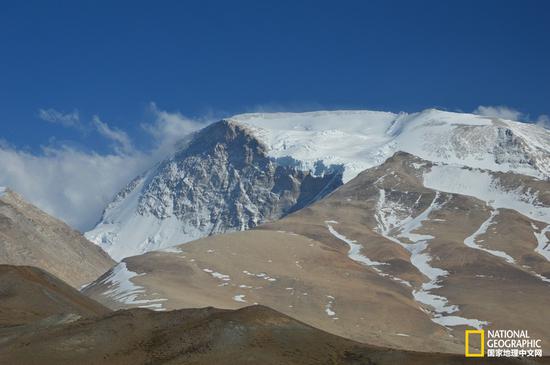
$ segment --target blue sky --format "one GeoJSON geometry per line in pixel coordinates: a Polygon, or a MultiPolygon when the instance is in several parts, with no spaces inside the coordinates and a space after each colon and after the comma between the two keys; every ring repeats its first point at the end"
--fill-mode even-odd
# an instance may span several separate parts
{"type": "Polygon", "coordinates": [[[132,175],[142,170],[152,155],[161,155],[167,142],[197,127],[201,122],[247,111],[296,111],[345,108],[416,112],[429,107],[470,112],[481,106],[505,106],[494,110],[534,121],[550,113],[550,34],[549,27],[550,1],[329,1],[20,1],[2,2],[0,6],[0,166],[5,172],[0,177],[0,185],[14,185],[36,203],[78,227],[89,226],[106,200],[132,175]],[[91,179],[102,196],[86,200],[77,188],[91,179]],[[89,218],[71,220],[75,209],[94,203],[89,218]],[[51,188],[57,184],[63,187],[55,190],[56,201],[67,200],[70,207],[52,205],[51,188]],[[47,183],[38,186],[27,182],[37,175],[47,183]],[[116,170],[118,179],[105,181],[116,170]],[[67,184],[70,176],[74,191],[67,184]],[[75,174],[82,180],[72,181],[75,174]],[[130,162],[123,157],[132,154],[130,162]]]}
{"type": "Polygon", "coordinates": [[[52,139],[102,149],[107,144],[97,133],[71,130],[42,121],[38,116],[40,109],[52,109],[67,113],[77,111],[82,122],[89,123],[96,114],[109,125],[126,131],[141,143],[147,143],[147,136],[138,125],[151,119],[148,103],[155,102],[162,109],[179,112],[189,117],[218,117],[260,108],[292,110],[351,108],[415,111],[434,106],[451,110],[473,111],[478,105],[506,105],[534,116],[550,113],[550,65],[549,2],[540,1],[232,1],[20,1],[1,4],[0,16],[0,101],[2,108],[2,137],[17,146],[34,148],[52,139]]]}

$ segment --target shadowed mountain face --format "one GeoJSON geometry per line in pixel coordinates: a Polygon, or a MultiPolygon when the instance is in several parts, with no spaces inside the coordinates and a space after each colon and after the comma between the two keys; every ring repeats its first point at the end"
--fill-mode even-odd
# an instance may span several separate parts
{"type": "Polygon", "coordinates": [[[72,315],[80,317],[95,317],[109,313],[110,310],[82,294],[64,282],[44,271],[34,267],[22,266],[0,265],[0,327],[19,326],[57,316],[60,318],[64,315],[72,315]]]}
{"type": "Polygon", "coordinates": [[[550,264],[548,260],[548,182],[528,176],[467,168],[460,173],[471,175],[464,185],[454,185],[441,178],[434,179],[434,174],[443,174],[448,165],[431,163],[405,153],[397,153],[380,166],[367,170],[323,199],[276,222],[265,224],[252,231],[211,237],[164,250],[126,259],[87,288],[85,293],[112,308],[124,308],[155,304],[157,309],[174,309],[212,305],[225,308],[237,308],[256,303],[268,306],[323,330],[361,342],[397,348],[463,353],[464,328],[506,329],[525,328],[534,337],[550,343],[550,318],[544,316],[550,296],[550,264]],[[490,179],[489,190],[483,191],[475,179],[490,179]]]}
{"type": "Polygon", "coordinates": [[[71,285],[77,288],[92,281],[112,266],[114,262],[103,250],[86,239],[78,232],[32,205],[26,202],[21,196],[10,190],[6,190],[0,197],[0,264],[36,266],[53,273],[71,285]]]}

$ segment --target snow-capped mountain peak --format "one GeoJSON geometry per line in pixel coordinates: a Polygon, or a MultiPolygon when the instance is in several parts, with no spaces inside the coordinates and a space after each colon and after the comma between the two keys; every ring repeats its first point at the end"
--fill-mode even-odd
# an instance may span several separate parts
{"type": "Polygon", "coordinates": [[[367,111],[323,111],[303,113],[258,113],[237,115],[210,125],[188,137],[177,152],[128,184],[106,209],[102,219],[95,229],[85,235],[100,245],[116,259],[174,245],[214,234],[251,228],[261,223],[279,218],[322,197],[368,168],[380,165],[397,151],[404,151],[429,161],[499,172],[513,172],[546,180],[550,175],[550,131],[533,125],[476,115],[428,109],[414,114],[367,111]]]}
{"type": "Polygon", "coordinates": [[[286,160],[284,164],[267,156],[265,146],[245,127],[230,121],[219,121],[198,132],[185,147],[141,176],[135,179],[119,193],[105,211],[102,219],[95,229],[87,233],[86,237],[101,246],[114,258],[118,260],[125,257],[189,241],[213,234],[248,229],[268,220],[273,220],[300,208],[325,195],[341,184],[342,167],[338,166],[326,166],[318,164],[315,174],[303,170],[286,160]]]}

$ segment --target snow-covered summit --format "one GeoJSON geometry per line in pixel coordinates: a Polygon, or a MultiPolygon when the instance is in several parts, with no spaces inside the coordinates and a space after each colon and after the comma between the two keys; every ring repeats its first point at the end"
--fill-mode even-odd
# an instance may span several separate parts
{"type": "Polygon", "coordinates": [[[243,114],[229,118],[229,120],[245,125],[251,129],[256,137],[265,144],[269,155],[279,159],[290,157],[300,162],[301,168],[313,170],[317,161],[323,161],[324,165],[344,165],[344,182],[349,180],[365,169],[374,165],[380,164],[391,153],[386,146],[391,139],[386,132],[399,115],[383,112],[361,111],[322,111],[320,112],[294,113],[277,113],[243,114]]]}
{"type": "Polygon", "coordinates": [[[301,162],[303,168],[311,168],[318,161],[323,161],[325,165],[339,164],[344,166],[344,182],[348,181],[364,170],[380,164],[395,152],[401,150],[431,161],[449,163],[498,171],[511,171],[539,177],[550,177],[550,132],[534,125],[464,113],[458,113],[430,109],[412,114],[368,111],[324,111],[300,113],[257,113],[236,115],[228,119],[248,126],[257,138],[267,146],[268,154],[275,158],[291,157],[301,162]]]}

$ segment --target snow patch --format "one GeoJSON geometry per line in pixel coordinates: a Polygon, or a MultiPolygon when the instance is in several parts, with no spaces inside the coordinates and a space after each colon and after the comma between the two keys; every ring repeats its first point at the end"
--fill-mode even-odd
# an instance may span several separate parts
{"type": "Polygon", "coordinates": [[[145,273],[138,274],[128,269],[125,262],[121,262],[112,269],[109,275],[97,284],[106,286],[110,288],[101,294],[106,296],[117,302],[142,308],[150,308],[154,310],[164,310],[162,304],[157,302],[165,301],[168,299],[137,299],[141,296],[146,293],[146,289],[141,286],[134,284],[131,280],[132,278],[145,275],[145,273]]]}
{"type": "Polygon", "coordinates": [[[330,317],[334,317],[336,315],[336,311],[335,313],[332,308],[335,298],[332,296],[327,294],[328,302],[325,307],[325,311],[328,316],[330,317]]]}
{"type": "Polygon", "coordinates": [[[475,328],[480,329],[488,325],[488,322],[475,319],[469,319],[458,316],[437,316],[432,319],[434,322],[446,327],[449,326],[470,326],[475,328]]]}
{"type": "Polygon", "coordinates": [[[205,268],[203,271],[210,274],[213,277],[217,279],[219,279],[223,281],[229,281],[231,280],[229,275],[228,275],[213,271],[213,270],[205,268]]]}
{"type": "Polygon", "coordinates": [[[242,294],[237,295],[233,296],[233,300],[237,302],[241,302],[246,303],[247,301],[245,299],[246,295],[242,294]]]}
{"type": "Polygon", "coordinates": [[[254,277],[272,282],[278,281],[276,280],[278,279],[271,277],[264,272],[256,274],[250,272],[246,270],[242,271],[245,275],[254,277]]]}

